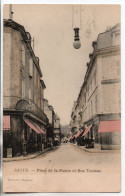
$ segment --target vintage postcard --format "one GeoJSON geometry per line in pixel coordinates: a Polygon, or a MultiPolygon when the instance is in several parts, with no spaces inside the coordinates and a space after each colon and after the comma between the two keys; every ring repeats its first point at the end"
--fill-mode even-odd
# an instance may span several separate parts
{"type": "Polygon", "coordinates": [[[9,193],[46,192],[61,192],[65,193],[74,192],[121,192],[121,43],[121,7],[117,4],[80,4],[59,4],[5,4],[3,8],[3,123],[3,192],[9,193]]]}

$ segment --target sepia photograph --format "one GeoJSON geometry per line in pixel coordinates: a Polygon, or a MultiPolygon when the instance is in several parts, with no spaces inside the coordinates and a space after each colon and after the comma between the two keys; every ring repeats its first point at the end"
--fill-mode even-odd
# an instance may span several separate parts
{"type": "Polygon", "coordinates": [[[92,193],[121,193],[121,8],[120,4],[4,4],[3,9],[3,86],[3,100],[2,109],[3,113],[2,122],[3,136],[2,161],[2,185],[3,193],[92,193]]]}

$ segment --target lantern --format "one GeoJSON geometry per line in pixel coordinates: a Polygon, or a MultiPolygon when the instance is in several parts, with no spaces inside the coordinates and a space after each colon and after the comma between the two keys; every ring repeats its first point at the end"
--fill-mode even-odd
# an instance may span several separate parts
{"type": "Polygon", "coordinates": [[[79,35],[79,28],[77,27],[78,28],[74,28],[74,32],[75,34],[74,39],[73,46],[75,49],[79,49],[81,46],[79,35]]]}

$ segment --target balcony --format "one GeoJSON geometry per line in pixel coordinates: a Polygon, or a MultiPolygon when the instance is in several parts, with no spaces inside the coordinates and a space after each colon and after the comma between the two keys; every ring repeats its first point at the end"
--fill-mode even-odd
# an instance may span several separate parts
{"type": "Polygon", "coordinates": [[[16,106],[16,110],[20,110],[25,112],[26,113],[32,114],[34,115],[45,123],[47,123],[48,120],[46,114],[36,105],[35,105],[33,101],[28,99],[21,99],[17,102],[16,106]]]}

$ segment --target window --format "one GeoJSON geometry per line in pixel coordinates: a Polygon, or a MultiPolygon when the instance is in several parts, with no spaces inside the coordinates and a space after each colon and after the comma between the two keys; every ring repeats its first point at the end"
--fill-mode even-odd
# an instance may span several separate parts
{"type": "Polygon", "coordinates": [[[120,76],[120,71],[121,73],[120,66],[120,60],[117,60],[116,63],[116,72],[117,76],[120,76]]]}
{"type": "Polygon", "coordinates": [[[87,88],[88,94],[88,98],[89,96],[89,84],[87,88]]]}
{"type": "Polygon", "coordinates": [[[25,68],[25,47],[23,43],[22,45],[22,51],[21,49],[22,55],[22,64],[25,68]]]}
{"type": "Polygon", "coordinates": [[[25,95],[25,82],[23,77],[22,82],[22,96],[24,99],[25,95]]]}
{"type": "Polygon", "coordinates": [[[84,96],[85,104],[86,102],[86,92],[84,96]]]}
{"type": "Polygon", "coordinates": [[[32,58],[30,58],[29,63],[29,75],[32,79],[33,75],[33,63],[32,58]]]}
{"type": "Polygon", "coordinates": [[[29,99],[32,99],[31,87],[30,89],[29,87],[29,99]]]}
{"type": "Polygon", "coordinates": [[[91,91],[92,93],[92,78],[90,83],[91,91]]]}
{"type": "Polygon", "coordinates": [[[93,115],[93,103],[91,99],[91,115],[93,115]]]}
{"type": "Polygon", "coordinates": [[[118,33],[115,37],[115,45],[120,45],[120,35],[118,33]]]}
{"type": "Polygon", "coordinates": [[[95,113],[97,113],[97,94],[95,97],[95,113]]]}
{"type": "Polygon", "coordinates": [[[117,94],[118,98],[118,107],[120,110],[121,104],[121,92],[119,88],[118,91],[118,96],[117,94]]]}
{"type": "Polygon", "coordinates": [[[95,69],[94,76],[94,85],[96,85],[96,71],[95,69]]]}
{"type": "Polygon", "coordinates": [[[38,88],[39,90],[40,82],[40,78],[38,76],[38,88]]]}
{"type": "Polygon", "coordinates": [[[113,45],[120,45],[120,34],[113,34],[113,45]]]}

